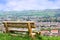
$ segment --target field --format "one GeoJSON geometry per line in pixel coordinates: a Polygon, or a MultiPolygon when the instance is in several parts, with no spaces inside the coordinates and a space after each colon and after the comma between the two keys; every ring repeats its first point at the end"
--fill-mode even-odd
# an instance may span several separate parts
{"type": "MultiPolygon", "coordinates": [[[[32,40],[32,38],[26,35],[24,36],[12,36],[9,34],[0,34],[0,40],[32,40]]],[[[50,36],[41,36],[37,35],[35,39],[34,37],[34,40],[60,40],[60,37],[58,36],[54,37],[56,36],[48,37],[50,36]]]]}

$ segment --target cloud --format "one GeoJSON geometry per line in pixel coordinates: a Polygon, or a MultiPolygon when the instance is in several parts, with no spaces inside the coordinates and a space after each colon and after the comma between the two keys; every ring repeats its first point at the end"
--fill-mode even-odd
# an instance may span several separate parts
{"type": "Polygon", "coordinates": [[[0,2],[0,10],[8,11],[11,10],[11,11],[14,10],[19,10],[17,11],[22,10],[36,10],[49,9],[56,9],[60,8],[60,0],[52,0],[54,1],[50,0],[6,0],[5,2],[7,3],[3,4],[3,0],[1,4],[0,2]]]}

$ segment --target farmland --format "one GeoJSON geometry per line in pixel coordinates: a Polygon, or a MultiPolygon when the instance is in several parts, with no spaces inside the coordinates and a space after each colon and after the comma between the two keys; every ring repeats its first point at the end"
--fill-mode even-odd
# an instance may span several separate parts
{"type": "MultiPolygon", "coordinates": [[[[2,35],[0,32],[0,40],[32,40],[32,38],[27,35],[23,36],[24,37],[18,36],[13,36],[9,34],[2,33],[2,35]]],[[[41,36],[37,35],[35,39],[34,37],[34,40],[60,40],[60,37],[58,36],[41,36]]]]}

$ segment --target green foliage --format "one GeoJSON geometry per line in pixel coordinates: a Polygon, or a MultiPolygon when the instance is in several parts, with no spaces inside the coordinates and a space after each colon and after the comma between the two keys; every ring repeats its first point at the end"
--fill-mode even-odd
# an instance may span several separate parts
{"type": "MultiPolygon", "coordinates": [[[[24,37],[18,36],[12,36],[9,34],[0,34],[0,40],[31,40],[33,39],[26,34],[24,37]]],[[[36,36],[34,40],[60,40],[60,36],[42,36],[38,34],[36,34],[36,36]]]]}

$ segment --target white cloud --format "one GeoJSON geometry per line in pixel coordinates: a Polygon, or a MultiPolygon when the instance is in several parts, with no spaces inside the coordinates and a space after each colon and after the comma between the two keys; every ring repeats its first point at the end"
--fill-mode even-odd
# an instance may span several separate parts
{"type": "Polygon", "coordinates": [[[4,11],[8,10],[6,11],[11,10],[32,10],[36,9],[34,10],[46,9],[55,9],[60,8],[60,0],[55,1],[57,2],[53,2],[46,0],[7,0],[7,1],[6,5],[2,5],[4,6],[0,5],[0,10],[6,10],[4,11]]]}

